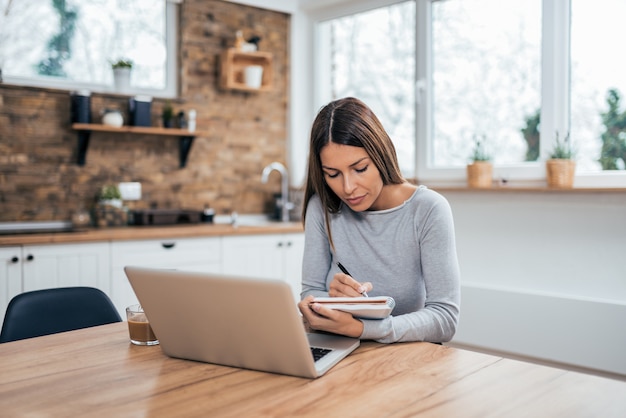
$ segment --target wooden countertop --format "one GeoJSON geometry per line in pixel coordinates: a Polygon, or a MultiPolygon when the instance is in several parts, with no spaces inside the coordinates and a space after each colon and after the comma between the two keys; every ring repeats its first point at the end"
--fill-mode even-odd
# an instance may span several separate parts
{"type": "Polygon", "coordinates": [[[626,382],[517,361],[489,355],[427,343],[399,343],[387,345],[364,341],[358,349],[319,379],[307,379],[170,358],[163,354],[160,346],[146,347],[132,345],[129,341],[127,323],[122,322],[102,326],[8,343],[0,344],[0,408],[2,416],[20,417],[33,416],[148,417],[262,417],[410,417],[626,417],[626,382]]]}
{"type": "Polygon", "coordinates": [[[240,235],[270,234],[283,233],[298,233],[303,232],[302,222],[292,222],[284,223],[276,222],[257,226],[249,226],[245,225],[235,226],[228,224],[194,224],[163,226],[131,226],[111,228],[90,228],[85,230],[69,232],[4,235],[0,236],[0,246],[19,245],[30,245],[64,243],[73,243],[107,241],[183,238],[240,235]]]}

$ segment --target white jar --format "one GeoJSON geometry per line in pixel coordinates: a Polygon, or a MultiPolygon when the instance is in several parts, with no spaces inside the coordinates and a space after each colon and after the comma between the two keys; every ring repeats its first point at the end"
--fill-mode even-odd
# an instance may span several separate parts
{"type": "Polygon", "coordinates": [[[116,110],[106,109],[104,112],[102,119],[102,124],[110,126],[119,127],[123,126],[124,120],[122,115],[120,111],[116,110]]]}

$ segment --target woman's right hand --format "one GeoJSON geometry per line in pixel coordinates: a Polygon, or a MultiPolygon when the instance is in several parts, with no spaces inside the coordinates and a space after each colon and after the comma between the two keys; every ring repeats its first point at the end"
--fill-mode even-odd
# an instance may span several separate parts
{"type": "Polygon", "coordinates": [[[330,297],[358,297],[364,295],[362,294],[372,290],[373,286],[370,282],[360,283],[350,276],[343,273],[336,273],[333,277],[333,279],[330,284],[328,293],[330,297]]]}

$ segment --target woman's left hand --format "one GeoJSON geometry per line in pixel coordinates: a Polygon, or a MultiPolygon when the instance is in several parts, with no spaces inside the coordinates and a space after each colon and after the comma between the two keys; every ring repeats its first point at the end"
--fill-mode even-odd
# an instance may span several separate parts
{"type": "Polygon", "coordinates": [[[337,310],[333,310],[318,303],[313,302],[314,296],[308,296],[299,302],[298,306],[308,326],[311,330],[324,331],[356,338],[360,337],[363,331],[363,324],[360,320],[356,319],[349,313],[337,310]]]}

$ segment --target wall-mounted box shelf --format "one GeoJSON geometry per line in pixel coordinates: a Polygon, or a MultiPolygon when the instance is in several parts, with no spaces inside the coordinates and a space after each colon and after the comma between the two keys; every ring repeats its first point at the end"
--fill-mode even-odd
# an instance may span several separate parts
{"type": "Polygon", "coordinates": [[[222,88],[227,89],[251,92],[255,92],[272,91],[272,86],[273,74],[272,53],[259,51],[251,52],[244,52],[231,48],[224,51],[221,55],[220,84],[222,88]],[[251,88],[245,84],[244,75],[244,68],[251,65],[260,65],[263,69],[261,88],[251,88]]]}
{"type": "Polygon", "coordinates": [[[73,123],[71,128],[78,131],[78,153],[77,164],[81,166],[85,165],[87,149],[88,149],[90,136],[92,132],[101,132],[125,134],[153,135],[160,136],[174,136],[179,137],[180,145],[179,151],[180,153],[180,168],[184,168],[195,136],[201,136],[206,135],[200,132],[183,129],[152,127],[132,126],[115,127],[99,124],[73,123]]]}

